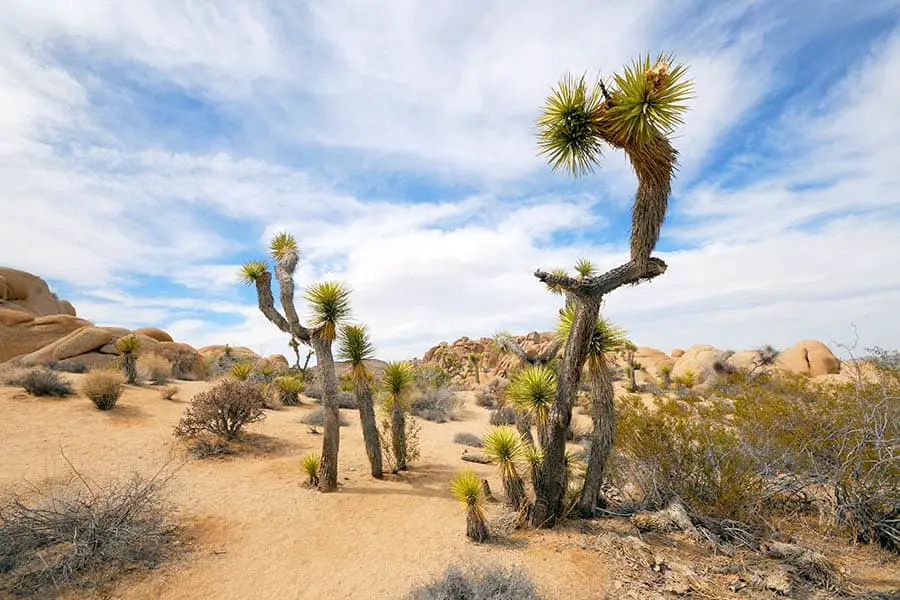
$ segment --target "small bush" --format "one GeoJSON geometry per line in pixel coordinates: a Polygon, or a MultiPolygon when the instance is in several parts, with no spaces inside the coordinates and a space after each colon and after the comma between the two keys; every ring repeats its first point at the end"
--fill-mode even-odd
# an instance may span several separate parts
{"type": "Polygon", "coordinates": [[[524,571],[502,566],[482,566],[467,572],[457,567],[450,567],[441,578],[431,583],[420,587],[407,596],[407,600],[541,600],[534,583],[524,571]]]}
{"type": "MultiPolygon", "coordinates": [[[[317,408],[302,417],[301,422],[304,424],[316,427],[324,426],[325,410],[324,408],[317,408]]],[[[339,413],[339,426],[344,427],[349,426],[349,422],[344,415],[339,413]]]]}
{"type": "Polygon", "coordinates": [[[315,454],[307,454],[302,460],[301,466],[307,477],[306,487],[314,488],[318,486],[319,482],[319,475],[318,475],[321,463],[319,455],[315,454]]]}
{"type": "Polygon", "coordinates": [[[462,400],[446,388],[433,388],[425,390],[423,394],[413,400],[410,406],[410,413],[426,420],[441,423],[457,419],[462,405],[462,400]]]}
{"type": "Polygon", "coordinates": [[[490,416],[490,424],[494,426],[507,425],[516,425],[516,411],[510,406],[503,406],[492,412],[490,416]]]}
{"type": "Polygon", "coordinates": [[[175,429],[175,436],[185,438],[196,437],[204,433],[211,434],[225,441],[233,440],[238,436],[245,425],[263,420],[265,416],[264,410],[265,402],[262,386],[256,383],[225,378],[209,389],[194,396],[183,417],[175,429]]]}
{"type": "Polygon", "coordinates": [[[125,383],[125,378],[121,373],[110,370],[94,371],[87,374],[81,383],[81,391],[86,396],[101,410],[110,410],[115,406],[123,391],[125,383]]]}
{"type": "Polygon", "coordinates": [[[304,386],[303,382],[299,377],[293,376],[280,376],[275,379],[274,384],[280,398],[282,404],[286,406],[299,406],[301,403],[298,395],[304,391],[304,386]]]}
{"type": "Polygon", "coordinates": [[[135,566],[154,568],[168,555],[176,533],[162,500],[164,481],[157,477],[145,479],[136,475],[129,480],[89,486],[79,475],[66,484],[50,486],[26,497],[14,494],[0,508],[0,591],[3,596],[49,596],[71,586],[88,587],[109,583],[135,566]]]}
{"type": "Polygon", "coordinates": [[[482,442],[480,437],[474,434],[466,432],[459,432],[454,435],[453,439],[454,443],[478,448],[482,447],[482,442]]]}
{"type": "Polygon", "coordinates": [[[148,381],[155,385],[165,385],[169,380],[172,375],[172,366],[167,358],[157,353],[145,353],[138,357],[137,362],[138,375],[141,380],[148,381]]]}
{"type": "Polygon", "coordinates": [[[312,381],[314,382],[307,383],[305,388],[304,395],[315,400],[321,400],[324,396],[322,388],[317,381],[312,381]]]}
{"type": "MultiPolygon", "coordinates": [[[[382,450],[382,454],[385,465],[390,472],[397,472],[397,461],[393,451],[392,432],[390,416],[384,416],[378,424],[378,433],[382,450]]],[[[406,425],[405,445],[406,451],[406,461],[408,465],[419,459],[421,455],[420,426],[415,418],[408,416],[405,421],[406,425]]]]}
{"type": "Polygon", "coordinates": [[[159,390],[161,398],[165,400],[174,400],[178,392],[177,386],[169,384],[159,390]]]}
{"type": "Polygon", "coordinates": [[[82,374],[88,372],[88,367],[83,362],[70,360],[59,361],[55,359],[52,359],[47,362],[45,366],[53,371],[73,373],[78,374],[82,374]]]}
{"type": "Polygon", "coordinates": [[[240,381],[247,381],[253,372],[253,365],[247,362],[233,364],[231,371],[231,376],[240,381]]]}
{"type": "Polygon", "coordinates": [[[486,386],[477,391],[475,395],[475,401],[478,406],[491,409],[499,407],[503,405],[506,393],[510,383],[508,379],[501,377],[495,377],[488,382],[486,386]]]}
{"type": "Polygon", "coordinates": [[[47,396],[64,397],[73,393],[71,385],[68,381],[61,379],[56,372],[46,369],[36,369],[29,372],[22,377],[19,384],[30,394],[34,396],[47,396]]]}
{"type": "Polygon", "coordinates": [[[18,387],[21,386],[22,379],[33,369],[18,366],[8,363],[0,364],[0,385],[14,386],[18,387]]]}
{"type": "Polygon", "coordinates": [[[439,366],[435,365],[421,365],[413,368],[413,377],[414,385],[422,390],[435,389],[446,387],[451,382],[451,375],[446,370],[439,366]]]}
{"type": "Polygon", "coordinates": [[[337,400],[339,408],[344,409],[358,409],[358,404],[356,396],[353,392],[345,391],[339,391],[337,395],[337,400]]]}

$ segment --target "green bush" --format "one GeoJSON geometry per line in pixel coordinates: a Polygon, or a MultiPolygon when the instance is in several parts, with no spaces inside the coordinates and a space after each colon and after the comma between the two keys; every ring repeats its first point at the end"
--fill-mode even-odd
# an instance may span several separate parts
{"type": "Polygon", "coordinates": [[[462,400],[446,387],[426,389],[413,399],[410,405],[410,413],[426,420],[441,423],[457,419],[462,406],[462,400]]]}

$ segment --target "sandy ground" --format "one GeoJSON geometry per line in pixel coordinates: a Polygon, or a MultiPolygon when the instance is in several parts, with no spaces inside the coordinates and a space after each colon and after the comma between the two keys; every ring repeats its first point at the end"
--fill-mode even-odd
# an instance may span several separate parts
{"type": "MultiPolygon", "coordinates": [[[[316,405],[269,411],[264,422],[248,427],[269,450],[249,455],[189,461],[182,447],[170,435],[189,398],[208,384],[180,381],[180,401],[163,401],[153,388],[128,387],[115,410],[101,413],[82,395],[64,399],[36,399],[15,388],[0,388],[0,488],[64,476],[69,472],[60,450],[88,477],[98,479],[138,472],[150,474],[170,459],[183,465],[169,484],[169,498],[194,542],[190,554],[153,572],[133,575],[105,594],[71,593],[64,598],[96,597],[140,600],[213,599],[218,600],[336,598],[402,598],[412,587],[441,573],[449,564],[494,562],[525,567],[547,597],[602,598],[607,584],[606,557],[577,547],[577,531],[531,532],[495,544],[475,545],[465,539],[465,515],[448,491],[448,481],[463,464],[460,457],[463,447],[452,442],[455,432],[466,431],[480,435],[488,426],[488,411],[474,405],[468,393],[461,420],[443,424],[421,421],[422,455],[409,474],[380,481],[369,478],[357,411],[342,411],[351,423],[341,431],[340,469],[341,487],[337,493],[321,494],[304,488],[299,458],[320,448],[321,439],[298,421],[316,405]]],[[[471,466],[490,481],[493,490],[501,490],[495,467],[475,464],[471,466]]]]}

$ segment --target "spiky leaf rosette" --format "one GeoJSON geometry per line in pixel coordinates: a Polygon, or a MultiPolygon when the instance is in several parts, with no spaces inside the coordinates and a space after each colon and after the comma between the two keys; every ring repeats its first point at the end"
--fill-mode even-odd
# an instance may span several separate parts
{"type": "Polygon", "coordinates": [[[312,313],[310,320],[311,327],[321,327],[323,339],[334,340],[337,336],[337,327],[350,316],[350,289],[338,282],[328,281],[311,286],[307,289],[305,297],[312,313]]]}
{"type": "Polygon", "coordinates": [[[525,444],[525,448],[523,454],[524,459],[534,467],[539,467],[543,461],[544,455],[542,449],[532,444],[525,444]]]}
{"type": "Polygon", "coordinates": [[[288,393],[302,393],[305,388],[303,381],[299,377],[293,376],[282,376],[275,378],[274,383],[279,390],[288,393]]]}
{"type": "Polygon", "coordinates": [[[546,156],[553,170],[564,169],[576,177],[591,172],[602,155],[602,140],[595,117],[603,103],[603,96],[599,85],[588,86],[583,76],[577,79],[568,73],[560,81],[545,101],[541,115],[537,121],[539,153],[546,156]]]}
{"type": "MultiPolygon", "coordinates": [[[[608,355],[624,348],[627,342],[625,330],[600,316],[596,321],[593,334],[590,340],[588,363],[591,368],[598,368],[608,355]]],[[[560,313],[560,317],[557,329],[558,334],[563,341],[567,340],[572,328],[576,311],[575,306],[566,306],[560,313]]]]}
{"type": "Polygon", "coordinates": [[[270,255],[275,261],[288,267],[288,271],[292,271],[299,259],[299,254],[297,244],[295,238],[290,234],[286,232],[279,232],[273,236],[270,246],[270,255]]]}
{"type": "Polygon", "coordinates": [[[656,137],[670,135],[678,125],[683,124],[683,115],[688,109],[686,102],[692,98],[693,82],[686,79],[687,67],[681,64],[674,64],[674,56],[660,53],[654,62],[649,55],[640,57],[624,69],[624,73],[615,75],[610,104],[602,118],[617,145],[639,147],[646,145],[656,137]]]}
{"type": "Polygon", "coordinates": [[[385,367],[382,377],[381,385],[388,395],[386,401],[386,408],[391,408],[394,402],[402,402],[404,398],[413,385],[413,371],[409,363],[402,361],[400,362],[388,362],[385,367]]]}
{"type": "Polygon", "coordinates": [[[255,261],[250,261],[241,266],[239,273],[239,277],[242,282],[247,285],[253,285],[268,269],[268,263],[260,260],[253,260],[255,261]]]}
{"type": "Polygon", "coordinates": [[[375,347],[368,334],[367,328],[363,325],[345,325],[340,329],[338,355],[339,359],[347,361],[351,364],[351,371],[354,378],[363,378],[367,375],[363,360],[373,358],[375,351],[375,347]]]}
{"type": "Polygon", "coordinates": [[[318,474],[320,467],[320,459],[319,455],[313,454],[309,454],[303,457],[301,464],[303,470],[307,476],[307,485],[310,487],[314,487],[318,485],[319,478],[318,474]]]}
{"type": "Polygon", "coordinates": [[[537,423],[542,425],[546,423],[550,408],[555,398],[556,388],[556,377],[554,371],[546,365],[529,365],[517,373],[513,377],[507,390],[507,396],[520,408],[526,410],[534,416],[537,423]]]}
{"type": "Polygon", "coordinates": [[[253,370],[253,366],[248,362],[244,362],[242,363],[237,363],[232,366],[232,376],[236,379],[242,381],[246,381],[251,375],[253,370]]]}
{"type": "Polygon", "coordinates": [[[481,480],[477,474],[469,468],[465,468],[459,472],[450,482],[450,489],[453,496],[469,510],[481,513],[485,500],[484,493],[481,480]]]}
{"type": "Polygon", "coordinates": [[[485,454],[500,467],[501,475],[505,478],[517,477],[516,465],[524,458],[525,446],[520,434],[513,426],[497,426],[492,428],[482,437],[482,443],[485,454]]]}
{"type": "MultiPolygon", "coordinates": [[[[552,283],[546,283],[546,287],[549,292],[555,295],[563,295],[565,291],[560,285],[552,283]]],[[[555,277],[567,277],[568,273],[566,269],[562,268],[555,268],[551,270],[551,274],[555,277]]]]}
{"type": "Polygon", "coordinates": [[[141,341],[136,335],[132,334],[117,339],[116,348],[122,353],[127,355],[134,354],[141,347],[141,341]]]}
{"type": "Polygon", "coordinates": [[[585,258],[581,258],[576,262],[575,268],[580,278],[586,278],[592,276],[597,272],[593,264],[589,259],[585,258]]]}

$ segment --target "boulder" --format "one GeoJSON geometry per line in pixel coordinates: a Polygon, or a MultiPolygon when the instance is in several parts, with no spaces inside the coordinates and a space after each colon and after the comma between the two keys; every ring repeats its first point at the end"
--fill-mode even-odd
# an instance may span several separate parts
{"type": "Polygon", "coordinates": [[[135,330],[135,333],[147,336],[159,342],[174,342],[174,339],[166,332],[158,328],[151,328],[142,328],[135,330]]]}
{"type": "Polygon", "coordinates": [[[4,362],[13,358],[28,355],[68,335],[81,328],[92,325],[88,321],[70,315],[58,314],[46,316],[37,316],[22,309],[11,305],[0,305],[0,362],[4,362]]]}
{"type": "Polygon", "coordinates": [[[735,368],[746,371],[752,370],[760,364],[762,359],[762,355],[760,351],[756,350],[747,350],[736,352],[727,358],[726,363],[735,368]]]}
{"type": "Polygon", "coordinates": [[[45,280],[27,272],[0,266],[0,307],[5,303],[25,310],[38,316],[61,315],[75,316],[74,308],[69,302],[60,300],[56,294],[51,291],[45,280]]]}
{"type": "Polygon", "coordinates": [[[781,352],[776,362],[776,367],[790,373],[813,377],[839,373],[841,365],[839,360],[826,345],[821,342],[813,340],[804,340],[781,352]]]}
{"type": "Polygon", "coordinates": [[[276,370],[285,370],[290,368],[290,363],[284,355],[279,354],[269,355],[266,359],[276,370]]]}
{"type": "Polygon", "coordinates": [[[107,368],[116,363],[118,357],[107,354],[103,354],[98,352],[90,352],[60,361],[61,364],[67,364],[80,363],[86,365],[90,370],[107,368]]]}
{"type": "Polygon", "coordinates": [[[681,357],[686,353],[683,349],[673,349],[670,355],[673,359],[677,359],[681,357]]]}
{"type": "Polygon", "coordinates": [[[678,358],[674,364],[671,375],[674,380],[677,377],[682,377],[688,372],[693,374],[695,385],[703,384],[714,374],[713,365],[716,361],[723,360],[725,356],[724,352],[710,345],[696,345],[686,350],[682,356],[678,358]]]}
{"type": "Polygon", "coordinates": [[[196,381],[205,380],[209,373],[209,366],[205,357],[197,350],[188,344],[173,342],[157,342],[156,351],[166,357],[172,365],[173,375],[176,379],[194,380],[196,381]]]}
{"type": "MultiPolygon", "coordinates": [[[[52,357],[58,360],[62,360],[97,350],[113,340],[112,335],[106,330],[96,327],[88,326],[80,329],[59,340],[53,344],[52,357]]],[[[41,350],[43,353],[47,348],[41,350]]]]}

